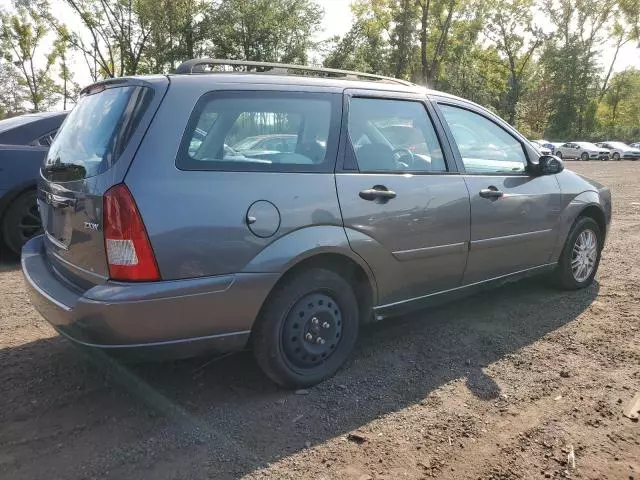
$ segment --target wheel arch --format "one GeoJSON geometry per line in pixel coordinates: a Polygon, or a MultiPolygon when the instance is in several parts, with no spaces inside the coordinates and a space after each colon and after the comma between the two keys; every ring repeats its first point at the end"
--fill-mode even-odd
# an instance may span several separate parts
{"type": "Polygon", "coordinates": [[[268,301],[272,293],[284,281],[302,270],[319,267],[332,270],[344,277],[353,285],[361,311],[361,322],[367,323],[371,318],[370,312],[378,299],[377,283],[373,272],[369,265],[350,248],[344,229],[339,226],[314,226],[292,232],[287,235],[276,240],[261,252],[245,267],[244,272],[278,272],[280,275],[263,302],[261,310],[268,301]]]}
{"type": "Polygon", "coordinates": [[[576,196],[566,207],[559,220],[557,242],[553,252],[550,258],[550,262],[557,262],[561,254],[568,236],[572,227],[578,219],[585,216],[593,219],[599,226],[604,239],[607,233],[607,224],[604,209],[600,202],[598,193],[594,191],[586,191],[576,196]]]}

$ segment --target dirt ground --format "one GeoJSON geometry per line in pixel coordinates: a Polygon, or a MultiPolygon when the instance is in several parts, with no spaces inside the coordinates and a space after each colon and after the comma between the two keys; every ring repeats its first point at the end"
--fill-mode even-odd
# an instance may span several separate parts
{"type": "Polygon", "coordinates": [[[206,478],[291,479],[513,479],[528,478],[640,479],[640,424],[622,415],[624,409],[640,388],[640,162],[571,162],[568,166],[613,188],[614,220],[596,283],[582,292],[559,292],[534,279],[433,310],[376,324],[362,333],[356,353],[336,377],[306,392],[281,391],[263,377],[248,353],[221,358],[126,366],[80,351],[58,336],[28,303],[17,260],[0,261],[0,479],[202,479],[206,478]]]}

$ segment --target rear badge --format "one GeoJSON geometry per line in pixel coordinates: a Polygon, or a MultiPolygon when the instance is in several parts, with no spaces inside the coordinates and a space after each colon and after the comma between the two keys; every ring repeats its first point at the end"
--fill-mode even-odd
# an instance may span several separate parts
{"type": "Polygon", "coordinates": [[[99,226],[98,223],[84,222],[84,228],[97,231],[99,226]]]}

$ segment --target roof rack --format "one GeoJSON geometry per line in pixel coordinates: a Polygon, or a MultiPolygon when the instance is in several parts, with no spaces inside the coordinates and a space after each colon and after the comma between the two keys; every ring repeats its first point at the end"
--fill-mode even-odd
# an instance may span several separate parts
{"type": "Polygon", "coordinates": [[[407,86],[416,86],[411,82],[391,77],[361,72],[336,69],[270,62],[265,62],[238,60],[206,58],[187,60],[177,67],[175,74],[216,73],[211,71],[205,70],[204,66],[222,66],[245,67],[245,72],[250,72],[251,68],[260,69],[259,73],[282,74],[287,74],[287,71],[297,71],[317,73],[327,76],[339,76],[354,80],[361,79],[379,80],[401,84],[407,86]]]}

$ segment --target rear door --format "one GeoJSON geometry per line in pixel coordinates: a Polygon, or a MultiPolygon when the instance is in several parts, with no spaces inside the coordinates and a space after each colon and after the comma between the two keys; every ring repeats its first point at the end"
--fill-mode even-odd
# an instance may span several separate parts
{"type": "Polygon", "coordinates": [[[102,228],[102,197],[105,191],[122,180],[146,129],[168,85],[167,77],[159,77],[150,82],[135,80],[116,80],[94,85],[84,91],[73,111],[68,116],[52,144],[41,170],[38,197],[38,202],[46,237],[45,248],[55,271],[80,288],[87,288],[104,280],[108,275],[102,228]]]}
{"type": "Polygon", "coordinates": [[[345,229],[352,249],[368,262],[375,274],[381,306],[400,303],[438,291],[455,287],[460,284],[466,262],[470,220],[468,192],[463,179],[452,162],[449,147],[442,139],[442,132],[433,123],[424,97],[376,93],[369,91],[346,91],[345,114],[341,139],[342,167],[336,172],[336,183],[345,229]],[[405,130],[403,137],[410,137],[413,144],[396,143],[398,135],[388,134],[399,129],[405,130]],[[410,148],[412,144],[420,145],[419,150],[410,148]]]}
{"type": "Polygon", "coordinates": [[[464,179],[469,190],[471,207],[471,224],[469,257],[463,281],[465,285],[529,269],[547,264],[556,241],[559,216],[561,212],[561,194],[559,185],[554,175],[536,176],[529,173],[527,156],[536,154],[513,129],[499,119],[480,108],[466,102],[442,99],[438,103],[438,109],[456,150],[455,154],[464,169],[464,179]]]}

